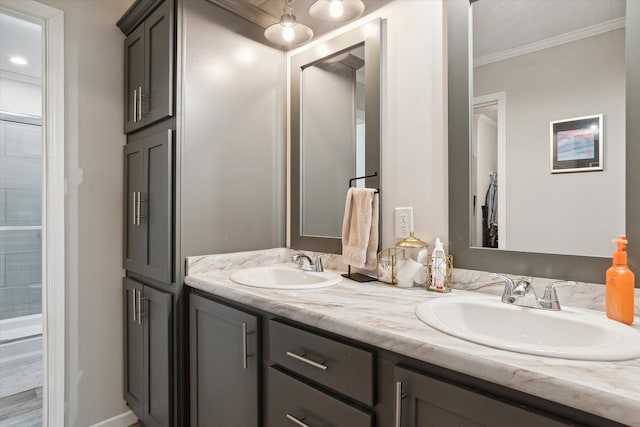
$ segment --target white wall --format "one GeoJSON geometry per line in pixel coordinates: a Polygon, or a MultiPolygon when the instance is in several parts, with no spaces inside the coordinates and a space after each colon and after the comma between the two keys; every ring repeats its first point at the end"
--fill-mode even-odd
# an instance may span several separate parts
{"type": "Polygon", "coordinates": [[[382,248],[392,246],[396,243],[394,232],[394,207],[414,206],[414,228],[416,236],[432,244],[437,236],[444,242],[448,241],[448,193],[445,97],[446,97],[443,5],[442,1],[401,0],[393,2],[373,13],[335,32],[322,37],[317,41],[290,52],[290,56],[372,19],[383,18],[387,20],[386,41],[382,43],[384,47],[382,83],[382,143],[381,152],[382,172],[381,210],[382,232],[382,248]]]}
{"type": "Polygon", "coordinates": [[[604,243],[624,232],[625,134],[625,91],[624,30],[617,30],[552,48],[475,68],[474,73],[475,96],[506,90],[507,100],[507,136],[506,141],[507,163],[506,179],[507,187],[507,249],[535,252],[577,254],[596,256],[610,256],[611,248],[604,243]],[[604,113],[604,172],[551,174],[549,166],[549,121],[604,113]]]}
{"type": "Polygon", "coordinates": [[[122,97],[123,73],[122,34],[114,24],[131,4],[131,0],[40,0],[45,3],[65,12],[65,176],[68,185],[66,199],[67,230],[66,249],[66,391],[67,410],[65,425],[85,427],[128,411],[123,399],[122,330],[122,271],[121,264],[122,241],[122,147],[125,142],[122,125],[123,105],[122,97]]]}

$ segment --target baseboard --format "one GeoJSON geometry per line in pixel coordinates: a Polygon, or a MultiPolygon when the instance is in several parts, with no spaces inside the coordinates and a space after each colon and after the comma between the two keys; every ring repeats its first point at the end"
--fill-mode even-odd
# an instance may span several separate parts
{"type": "Polygon", "coordinates": [[[131,411],[129,411],[124,413],[103,421],[95,424],[90,427],[127,427],[132,425],[138,422],[138,417],[131,411]]]}

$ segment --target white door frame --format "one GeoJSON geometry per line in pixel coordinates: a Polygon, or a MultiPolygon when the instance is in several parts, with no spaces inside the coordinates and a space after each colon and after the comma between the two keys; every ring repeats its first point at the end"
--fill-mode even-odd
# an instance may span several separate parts
{"type": "Polygon", "coordinates": [[[44,352],[43,407],[43,425],[53,427],[64,426],[65,414],[65,271],[64,156],[64,12],[32,0],[0,0],[0,7],[25,16],[41,20],[43,25],[44,68],[43,73],[43,109],[44,161],[42,255],[43,259],[43,332],[44,352]]]}
{"type": "Polygon", "coordinates": [[[507,229],[506,225],[507,211],[506,196],[507,192],[506,167],[507,163],[506,158],[506,92],[502,91],[473,98],[473,108],[489,105],[497,105],[497,159],[498,181],[498,204],[497,208],[498,214],[498,249],[506,249],[507,245],[507,229]]]}

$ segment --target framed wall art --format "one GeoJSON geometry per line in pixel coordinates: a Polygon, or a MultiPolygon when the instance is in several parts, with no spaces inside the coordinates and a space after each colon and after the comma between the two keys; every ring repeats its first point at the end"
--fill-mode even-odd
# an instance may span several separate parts
{"type": "Polygon", "coordinates": [[[550,122],[550,163],[551,173],[583,172],[588,171],[603,171],[603,114],[554,121],[550,122]]]}

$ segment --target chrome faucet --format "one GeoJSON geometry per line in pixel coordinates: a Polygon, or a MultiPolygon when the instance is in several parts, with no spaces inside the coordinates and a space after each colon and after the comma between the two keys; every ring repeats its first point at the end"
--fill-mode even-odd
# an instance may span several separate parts
{"type": "Polygon", "coordinates": [[[292,263],[296,263],[301,270],[305,271],[322,272],[324,271],[322,262],[320,254],[317,256],[314,264],[310,257],[305,254],[298,252],[292,256],[291,261],[292,263]]]}
{"type": "Polygon", "coordinates": [[[573,281],[557,281],[550,284],[545,288],[544,293],[542,297],[538,297],[532,285],[532,278],[521,279],[516,283],[508,276],[498,273],[490,273],[491,276],[502,278],[505,282],[505,286],[502,297],[502,302],[508,304],[526,307],[557,311],[562,309],[556,293],[556,286],[565,284],[570,285],[577,283],[573,281]]]}

